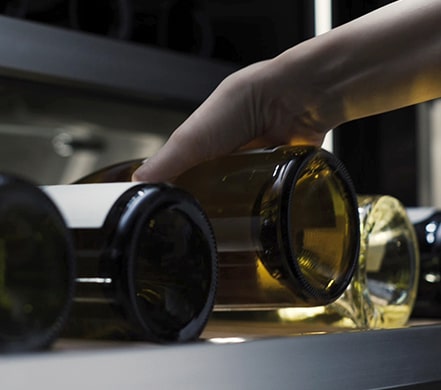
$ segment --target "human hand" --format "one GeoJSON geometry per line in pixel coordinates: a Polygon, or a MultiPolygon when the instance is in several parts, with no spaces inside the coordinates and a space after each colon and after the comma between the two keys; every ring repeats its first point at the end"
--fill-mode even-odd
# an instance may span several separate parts
{"type": "Polygon", "coordinates": [[[283,62],[279,59],[260,62],[247,67],[227,77],[197,110],[176,129],[163,147],[134,172],[133,181],[169,181],[190,168],[200,163],[245,147],[258,147],[294,143],[321,145],[327,128],[318,122],[307,105],[311,100],[300,82],[294,87],[283,77],[283,62]]]}

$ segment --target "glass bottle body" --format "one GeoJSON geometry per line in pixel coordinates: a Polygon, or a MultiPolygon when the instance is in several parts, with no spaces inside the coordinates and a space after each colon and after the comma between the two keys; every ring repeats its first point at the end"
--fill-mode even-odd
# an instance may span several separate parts
{"type": "Polygon", "coordinates": [[[407,208],[409,217],[414,226],[419,244],[420,254],[421,259],[420,264],[420,274],[417,297],[413,311],[412,316],[416,318],[441,318],[441,217],[441,211],[435,208],[421,207],[416,208],[407,208]]]}
{"type": "Polygon", "coordinates": [[[75,267],[72,238],[59,211],[52,202],[39,188],[24,180],[1,174],[0,179],[0,352],[14,352],[36,350],[47,348],[55,341],[64,325],[71,306],[74,285],[75,267]]]}
{"type": "Polygon", "coordinates": [[[330,154],[318,149],[306,147],[280,147],[271,149],[239,153],[224,157],[202,164],[177,178],[176,183],[196,196],[204,207],[212,223],[218,245],[220,269],[219,286],[215,309],[266,309],[283,306],[315,306],[335,300],[342,292],[349,282],[358,253],[358,215],[349,178],[340,163],[330,154]]]}
{"type": "Polygon", "coordinates": [[[199,206],[190,195],[181,190],[164,185],[149,185],[137,183],[116,183],[109,185],[80,185],[54,186],[48,189],[62,210],[72,214],[66,218],[74,235],[77,252],[77,292],[75,296],[72,311],[62,335],[69,337],[143,340],[159,342],[186,341],[196,339],[202,331],[214,303],[217,275],[217,262],[215,244],[209,223],[199,206]],[[100,217],[91,215],[101,207],[100,217]],[[65,199],[68,192],[70,200],[65,199]],[[85,222],[91,217],[91,222],[85,222]]]}

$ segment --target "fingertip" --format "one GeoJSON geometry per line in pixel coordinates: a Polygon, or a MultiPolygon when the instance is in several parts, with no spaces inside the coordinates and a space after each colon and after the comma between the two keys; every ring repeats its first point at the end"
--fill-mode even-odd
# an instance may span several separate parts
{"type": "Polygon", "coordinates": [[[132,173],[131,179],[132,181],[150,183],[155,183],[167,181],[171,174],[167,174],[169,173],[166,165],[154,164],[151,163],[150,158],[147,162],[147,160],[132,173]]]}
{"type": "Polygon", "coordinates": [[[137,182],[147,182],[147,176],[144,171],[145,165],[145,161],[142,162],[144,163],[140,166],[132,173],[131,180],[137,182]]]}
{"type": "Polygon", "coordinates": [[[135,182],[144,181],[144,179],[143,181],[140,177],[136,172],[136,171],[132,174],[131,179],[131,181],[135,182]]]}

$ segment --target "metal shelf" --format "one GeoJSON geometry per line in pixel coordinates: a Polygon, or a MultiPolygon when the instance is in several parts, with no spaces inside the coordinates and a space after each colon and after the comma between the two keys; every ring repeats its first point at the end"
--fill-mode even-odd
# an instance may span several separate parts
{"type": "Polygon", "coordinates": [[[224,77],[235,69],[234,65],[155,48],[137,45],[88,34],[7,17],[0,16],[0,78],[31,81],[47,85],[87,88],[89,90],[109,92],[122,97],[127,96],[144,99],[174,101],[190,105],[200,104],[224,77]]]}
{"type": "Polygon", "coordinates": [[[441,355],[441,325],[431,325],[392,330],[364,331],[259,339],[233,344],[217,345],[203,341],[192,344],[163,346],[138,343],[102,344],[88,345],[80,344],[73,348],[71,344],[55,347],[54,351],[36,354],[0,357],[0,373],[3,387],[10,389],[16,388],[75,389],[83,388],[98,389],[144,389],[148,388],[167,389],[294,389],[378,389],[393,388],[438,389],[441,384],[441,373],[439,359],[441,355]]]}
{"type": "Polygon", "coordinates": [[[26,177],[32,178],[35,182],[56,184],[72,177],[71,170],[75,173],[76,178],[114,162],[137,157],[144,158],[154,153],[170,134],[215,88],[225,77],[236,69],[236,65],[148,46],[142,46],[127,42],[23,20],[0,16],[0,143],[3,147],[0,162],[0,169],[26,177]],[[99,139],[103,146],[102,150],[72,150],[71,156],[60,155],[53,145],[59,134],[84,140],[99,139]]]}

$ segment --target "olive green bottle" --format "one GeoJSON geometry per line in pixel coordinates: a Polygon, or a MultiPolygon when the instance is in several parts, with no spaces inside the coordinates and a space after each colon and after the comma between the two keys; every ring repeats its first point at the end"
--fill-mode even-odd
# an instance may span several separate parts
{"type": "Polygon", "coordinates": [[[71,306],[75,275],[75,262],[72,237],[59,211],[48,196],[34,184],[22,179],[6,174],[0,174],[0,352],[20,352],[40,350],[50,347],[57,338],[66,321],[71,306]]]}
{"type": "Polygon", "coordinates": [[[183,342],[197,339],[203,330],[214,303],[217,281],[217,252],[210,223],[197,201],[185,191],[165,184],[118,183],[45,186],[45,190],[61,210],[74,237],[77,262],[76,292],[71,313],[63,332],[63,336],[73,338],[139,340],[158,342],[183,342]]]}

